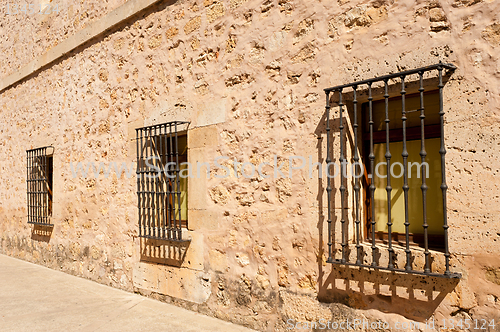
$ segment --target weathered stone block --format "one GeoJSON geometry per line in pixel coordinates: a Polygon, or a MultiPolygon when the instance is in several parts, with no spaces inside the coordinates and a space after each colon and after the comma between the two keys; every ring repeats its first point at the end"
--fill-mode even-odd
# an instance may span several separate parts
{"type": "Polygon", "coordinates": [[[208,207],[207,192],[207,184],[206,167],[200,164],[206,162],[204,149],[198,148],[193,149],[188,149],[188,160],[192,167],[191,172],[191,177],[188,178],[188,209],[204,209],[208,207]],[[196,164],[199,163],[200,167],[196,164]],[[199,170],[199,177],[198,174],[198,168],[199,170]]]}
{"type": "Polygon", "coordinates": [[[224,253],[218,250],[213,249],[209,251],[209,258],[208,262],[211,269],[218,272],[226,272],[229,266],[227,254],[224,253]]]}
{"type": "Polygon", "coordinates": [[[215,211],[207,210],[189,209],[188,214],[189,221],[188,226],[189,230],[198,231],[205,229],[214,230],[218,228],[220,218],[222,218],[222,214],[215,211]]]}
{"type": "Polygon", "coordinates": [[[223,16],[225,13],[225,9],[223,3],[219,2],[218,2],[207,8],[207,19],[209,23],[213,22],[214,21],[218,18],[223,16]]]}
{"type": "Polygon", "coordinates": [[[177,35],[179,31],[178,28],[174,27],[170,27],[165,33],[167,39],[172,39],[177,35]]]}
{"type": "Polygon", "coordinates": [[[197,16],[192,19],[184,26],[184,30],[186,34],[189,34],[199,29],[201,25],[201,16],[197,16]]]}
{"type": "Polygon", "coordinates": [[[212,200],[215,204],[219,204],[224,205],[228,203],[231,197],[230,193],[224,186],[220,185],[217,185],[219,186],[213,187],[210,191],[210,196],[212,200]]]}
{"type": "Polygon", "coordinates": [[[133,283],[134,287],[135,287],[155,292],[159,292],[159,265],[147,263],[139,262],[133,267],[133,283]]]}
{"type": "Polygon", "coordinates": [[[182,260],[182,268],[187,268],[200,271],[204,270],[204,263],[205,247],[204,236],[202,232],[198,231],[188,231],[185,237],[191,240],[189,245],[186,250],[184,258],[182,260]]]}
{"type": "Polygon", "coordinates": [[[130,140],[135,141],[136,137],[136,129],[144,126],[144,121],[141,119],[139,119],[128,123],[127,126],[127,136],[128,140],[130,140]]]}
{"type": "Polygon", "coordinates": [[[484,39],[488,41],[491,45],[496,46],[500,45],[500,24],[496,23],[493,23],[485,28],[481,34],[484,39]]]}
{"type": "MultiPolygon", "coordinates": [[[[207,127],[196,128],[189,130],[188,135],[188,147],[191,149],[199,148],[212,147],[219,145],[218,139],[219,135],[217,126],[212,125],[207,127]]],[[[197,152],[192,152],[192,158],[197,158],[193,155],[197,152]]]]}
{"type": "Polygon", "coordinates": [[[133,281],[134,287],[159,293],[196,303],[204,303],[209,297],[211,293],[210,280],[210,276],[203,272],[191,270],[186,268],[171,267],[140,262],[133,268],[133,281]]]}
{"type": "Polygon", "coordinates": [[[219,98],[215,101],[210,101],[204,102],[197,106],[198,112],[196,112],[196,117],[193,125],[198,127],[211,125],[215,124],[222,123],[226,120],[226,98],[219,98]]]}

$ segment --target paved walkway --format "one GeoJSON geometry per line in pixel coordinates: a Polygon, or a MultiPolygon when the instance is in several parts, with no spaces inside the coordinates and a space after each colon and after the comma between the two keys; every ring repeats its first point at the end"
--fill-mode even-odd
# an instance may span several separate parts
{"type": "Polygon", "coordinates": [[[13,331],[92,331],[115,332],[138,331],[173,331],[177,332],[220,331],[254,331],[249,329],[161,302],[99,284],[94,282],[3,255],[0,255],[0,332],[13,331]]]}

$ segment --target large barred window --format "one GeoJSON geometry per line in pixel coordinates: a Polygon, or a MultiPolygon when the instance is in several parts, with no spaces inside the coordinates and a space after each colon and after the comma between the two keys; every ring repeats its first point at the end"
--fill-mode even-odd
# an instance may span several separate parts
{"type": "Polygon", "coordinates": [[[50,218],[52,214],[52,204],[53,196],[52,185],[53,181],[52,177],[53,171],[53,148],[49,146],[25,151],[27,152],[27,207],[28,223],[37,225],[54,226],[50,222],[50,218]]]}
{"type": "Polygon", "coordinates": [[[326,89],[326,99],[327,165],[337,161],[340,165],[339,179],[327,178],[328,220],[328,262],[337,264],[450,278],[458,278],[462,275],[450,271],[446,201],[446,183],[444,129],[443,82],[444,76],[455,69],[453,64],[438,64],[342,85],[326,89]],[[338,116],[338,140],[333,138],[331,112],[333,105],[338,116]],[[433,255],[444,255],[444,265],[432,264],[437,261],[433,255]],[[340,206],[336,206],[337,202],[332,194],[334,190],[340,192],[340,206]],[[351,164],[350,171],[345,170],[351,164]]]}
{"type": "Polygon", "coordinates": [[[187,225],[187,177],[183,171],[187,166],[187,137],[186,133],[188,122],[175,121],[136,129],[137,163],[137,184],[139,219],[139,237],[177,241],[184,241],[182,231],[187,225]]]}

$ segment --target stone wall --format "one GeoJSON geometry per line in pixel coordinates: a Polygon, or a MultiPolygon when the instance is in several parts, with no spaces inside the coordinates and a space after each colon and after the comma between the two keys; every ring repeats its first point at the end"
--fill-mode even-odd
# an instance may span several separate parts
{"type": "Polygon", "coordinates": [[[15,0],[2,3],[0,10],[3,16],[0,31],[5,38],[0,46],[2,56],[0,74],[3,77],[26,64],[35,57],[39,56],[101,17],[127,1],[125,0],[95,1],[76,1],[72,2],[57,0],[51,0],[25,1],[15,0]]]}
{"type": "MultiPolygon", "coordinates": [[[[442,319],[493,319],[500,324],[500,240],[499,197],[500,113],[498,1],[345,1],[331,2],[287,0],[201,0],[158,3],[0,93],[2,164],[0,177],[5,189],[0,192],[0,252],[126,290],[137,292],[261,330],[287,330],[289,318],[295,322],[352,319],[387,322],[436,321],[436,327],[442,326],[442,319]],[[212,162],[217,155],[252,163],[272,162],[275,154],[288,172],[288,155],[311,156],[314,162],[325,160],[325,107],[324,88],[436,63],[441,60],[458,66],[444,87],[446,116],[445,135],[447,149],[448,209],[452,270],[463,274],[461,281],[341,267],[326,263],[326,180],[318,181],[317,171],[294,170],[292,178],[241,177],[241,168],[223,180],[215,177],[222,169],[211,168],[210,177],[189,180],[189,247],[172,247],[138,238],[136,179],[123,175],[74,177],[69,163],[133,163],[135,159],[135,128],[173,120],[189,120],[188,142],[190,162],[212,162]],[[26,149],[54,145],[54,206],[51,232],[26,224],[26,149]],[[158,251],[179,250],[185,256],[177,262],[159,258],[158,251]]],[[[10,74],[56,44],[124,2],[100,1],[71,10],[61,3],[59,15],[26,19],[22,15],[4,16],[0,25],[8,39],[1,47],[2,76],[10,74]]],[[[433,270],[443,270],[443,254],[435,251],[433,270]]],[[[272,175],[271,165],[263,170],[272,175]]]]}

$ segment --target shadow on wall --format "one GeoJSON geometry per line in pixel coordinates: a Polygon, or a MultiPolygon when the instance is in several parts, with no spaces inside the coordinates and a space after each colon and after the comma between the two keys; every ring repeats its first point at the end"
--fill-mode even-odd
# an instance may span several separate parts
{"type": "Polygon", "coordinates": [[[25,82],[35,77],[40,73],[58,64],[62,63],[66,60],[71,58],[88,48],[105,40],[106,36],[109,36],[118,31],[123,31],[131,27],[136,22],[148,16],[153,13],[163,11],[177,2],[177,0],[165,0],[154,4],[146,8],[132,16],[118,23],[105,32],[96,36],[84,43],[76,47],[70,51],[51,62],[40,68],[9,86],[3,89],[12,89],[25,82]]]}
{"type": "Polygon", "coordinates": [[[399,314],[411,319],[422,321],[431,317],[436,309],[448,294],[452,292],[459,282],[459,279],[452,279],[396,273],[387,271],[359,269],[354,267],[335,266],[327,277],[320,266],[320,278],[318,299],[323,302],[335,302],[342,303],[354,308],[365,309],[376,309],[383,312],[399,314]]]}
{"type": "Polygon", "coordinates": [[[31,239],[36,241],[49,243],[53,231],[53,227],[52,226],[38,225],[34,224],[32,230],[31,239]]]}
{"type": "Polygon", "coordinates": [[[144,262],[148,262],[162,264],[179,267],[181,266],[186,256],[187,250],[191,242],[189,241],[181,242],[177,242],[166,240],[156,239],[140,238],[140,251],[141,255],[140,260],[144,262]]]}
{"type": "MultiPolygon", "coordinates": [[[[449,293],[453,292],[461,279],[455,278],[445,278],[388,271],[325,263],[322,257],[336,256],[341,250],[339,241],[341,224],[340,210],[344,212],[346,239],[350,239],[346,248],[346,257],[352,257],[356,250],[352,251],[354,226],[354,199],[352,189],[355,183],[341,176],[342,184],[346,189],[343,207],[341,203],[340,179],[336,178],[330,180],[318,179],[318,199],[319,218],[318,222],[319,238],[318,283],[319,287],[318,300],[322,302],[332,302],[341,303],[357,309],[374,309],[388,313],[395,313],[419,321],[423,321],[431,317],[436,309],[449,293]],[[328,220],[331,219],[331,253],[329,253],[328,220]],[[331,194],[329,207],[324,205],[328,202],[326,185],[330,187],[331,194]]],[[[326,111],[323,115],[316,129],[315,133],[318,138],[317,148],[318,154],[317,162],[325,165],[329,156],[330,161],[339,163],[340,123],[338,108],[338,101],[332,98],[329,123],[330,133],[326,129],[326,111]],[[326,147],[326,135],[330,136],[330,147],[326,147]]],[[[344,95],[344,121],[343,142],[344,156],[351,164],[353,156],[349,149],[355,145],[353,132],[352,92],[347,91],[344,95]]],[[[366,101],[366,91],[363,91],[365,96],[358,96],[358,112],[362,101],[366,101]]],[[[407,90],[414,92],[417,85],[413,82],[408,84],[407,90]]],[[[424,80],[427,86],[436,86],[435,79],[424,80]]],[[[365,223],[364,210],[360,215],[361,226],[365,223]]],[[[398,87],[393,85],[389,90],[394,94],[398,87]]],[[[374,90],[373,95],[382,95],[380,89],[374,90]]],[[[364,204],[365,198],[361,194],[360,205],[364,204]]],[[[387,262],[376,262],[382,266],[387,262]]],[[[431,266],[435,258],[431,256],[431,266]]],[[[385,250],[383,245],[378,251],[385,250]]],[[[364,183],[361,188],[367,188],[364,183]]],[[[359,134],[358,146],[361,139],[359,134]]]]}

